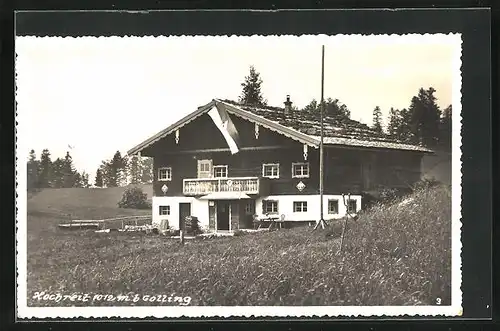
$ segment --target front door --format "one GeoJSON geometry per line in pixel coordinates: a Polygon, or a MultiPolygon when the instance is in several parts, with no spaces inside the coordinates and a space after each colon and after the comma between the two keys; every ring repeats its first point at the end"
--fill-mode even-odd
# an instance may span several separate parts
{"type": "Polygon", "coordinates": [[[229,230],[229,219],[230,215],[229,208],[230,210],[230,205],[228,202],[224,201],[219,201],[218,200],[216,209],[217,211],[217,216],[216,220],[217,224],[217,230],[229,230]]]}
{"type": "Polygon", "coordinates": [[[179,203],[179,225],[181,230],[184,226],[185,219],[186,217],[191,215],[191,203],[179,203]]]}

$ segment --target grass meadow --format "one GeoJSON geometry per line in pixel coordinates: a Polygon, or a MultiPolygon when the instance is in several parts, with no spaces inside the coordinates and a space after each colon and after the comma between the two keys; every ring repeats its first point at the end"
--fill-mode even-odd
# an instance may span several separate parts
{"type": "MultiPolygon", "coordinates": [[[[71,213],[74,217],[87,218],[150,213],[150,211],[119,210],[115,205],[122,195],[118,189],[68,189],[57,192],[43,191],[28,200],[28,271],[28,306],[86,306],[90,303],[69,301],[51,302],[36,299],[35,292],[72,294],[151,295],[173,295],[191,298],[189,305],[435,305],[438,299],[442,305],[451,304],[451,193],[447,187],[436,187],[415,192],[408,201],[398,200],[390,204],[373,207],[348,224],[343,250],[339,252],[341,223],[331,224],[328,229],[314,231],[308,227],[288,229],[222,238],[189,240],[183,247],[175,240],[158,235],[112,233],[96,233],[91,230],[58,230],[57,225],[66,217],[57,215],[71,213]]],[[[91,305],[159,305],[155,302],[112,302],[92,301],[91,305]]]]}

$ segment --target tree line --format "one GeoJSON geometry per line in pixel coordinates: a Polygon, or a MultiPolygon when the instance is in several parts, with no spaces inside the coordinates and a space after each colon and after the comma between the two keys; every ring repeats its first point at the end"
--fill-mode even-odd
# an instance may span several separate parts
{"type": "MultiPolygon", "coordinates": [[[[30,151],[27,163],[27,185],[28,191],[45,188],[70,188],[74,187],[87,188],[92,186],[88,175],[85,171],[79,172],[75,169],[71,155],[68,151],[63,159],[59,157],[52,161],[51,154],[48,149],[44,149],[38,159],[34,150],[30,151]]],[[[97,187],[109,187],[124,186],[130,184],[152,183],[153,175],[153,162],[152,158],[148,158],[136,156],[126,157],[122,157],[118,150],[111,159],[103,161],[97,170],[93,185],[97,187]]]]}
{"type": "Polygon", "coordinates": [[[63,159],[59,157],[52,162],[50,150],[44,149],[41,154],[39,159],[37,159],[35,151],[32,149],[29,154],[29,157],[27,163],[27,184],[28,190],[47,188],[59,188],[82,187],[89,187],[89,175],[84,171],[80,173],[74,168],[72,157],[68,151],[63,159]]]}
{"type": "MultiPolygon", "coordinates": [[[[391,137],[404,143],[415,144],[431,148],[450,150],[452,130],[451,122],[452,114],[452,106],[450,105],[443,110],[436,104],[437,99],[434,95],[436,91],[432,86],[427,89],[420,88],[417,95],[413,96],[408,108],[401,109],[391,108],[387,120],[388,124],[385,129],[382,124],[383,118],[382,110],[377,105],[373,111],[373,121],[371,128],[380,133],[391,137]]],[[[239,103],[255,106],[267,106],[267,101],[261,92],[263,82],[254,66],[250,66],[250,71],[242,83],[242,93],[239,99],[239,103]]],[[[324,115],[344,120],[350,119],[351,113],[347,106],[337,99],[327,97],[324,101],[324,115]]],[[[300,111],[317,112],[321,111],[321,103],[314,99],[300,111]]]]}
{"type": "Polygon", "coordinates": [[[148,157],[141,157],[137,155],[129,156],[122,156],[118,150],[111,159],[104,160],[96,171],[95,186],[102,187],[110,187],[125,186],[129,184],[142,184],[151,183],[153,179],[153,159],[148,157]]]}

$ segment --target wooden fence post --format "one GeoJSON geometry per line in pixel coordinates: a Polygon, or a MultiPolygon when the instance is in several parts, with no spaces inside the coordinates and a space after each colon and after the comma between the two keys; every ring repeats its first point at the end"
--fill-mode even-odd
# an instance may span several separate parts
{"type": "Polygon", "coordinates": [[[350,216],[349,205],[349,203],[351,199],[351,194],[349,193],[348,192],[347,199],[345,194],[342,194],[343,202],[346,209],[346,216],[345,214],[342,230],[341,239],[340,243],[339,252],[342,251],[345,234],[347,225],[347,221],[350,216]]]}
{"type": "Polygon", "coordinates": [[[186,219],[182,218],[181,217],[179,226],[180,232],[180,242],[183,246],[184,243],[185,221],[185,220],[186,219]]]}

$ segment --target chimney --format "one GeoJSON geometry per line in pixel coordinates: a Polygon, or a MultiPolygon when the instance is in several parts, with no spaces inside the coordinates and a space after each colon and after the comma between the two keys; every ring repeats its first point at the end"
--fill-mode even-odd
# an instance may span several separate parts
{"type": "Polygon", "coordinates": [[[292,102],[290,100],[290,95],[287,95],[286,97],[286,101],[284,103],[285,107],[284,110],[284,114],[289,114],[292,110],[292,102]]]}

